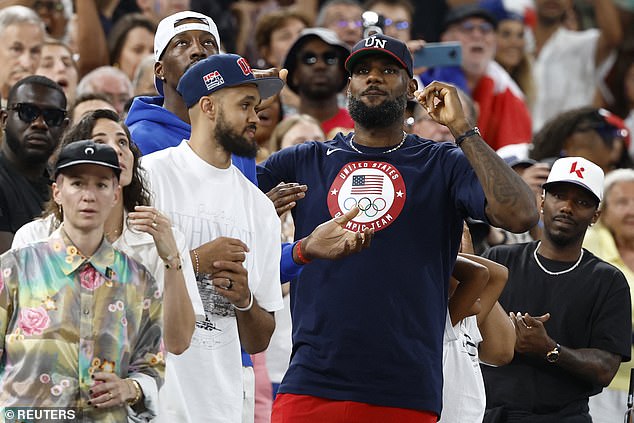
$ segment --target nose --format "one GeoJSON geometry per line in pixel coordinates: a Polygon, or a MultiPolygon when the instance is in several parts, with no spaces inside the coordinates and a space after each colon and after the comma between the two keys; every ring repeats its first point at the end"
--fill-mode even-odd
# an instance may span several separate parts
{"type": "Polygon", "coordinates": [[[256,108],[250,108],[250,112],[248,116],[248,121],[251,123],[257,124],[260,122],[260,118],[259,118],[255,109],[256,108]]]}
{"type": "Polygon", "coordinates": [[[367,83],[370,84],[376,81],[383,81],[383,74],[382,70],[376,67],[372,67],[368,72],[368,76],[366,80],[367,83]]]}
{"type": "Polygon", "coordinates": [[[42,115],[40,112],[40,114],[35,120],[31,122],[31,126],[39,128],[46,130],[48,130],[48,126],[44,119],[43,113],[42,115]]]}
{"type": "Polygon", "coordinates": [[[203,59],[207,57],[209,55],[208,52],[198,39],[193,41],[192,46],[192,50],[190,56],[192,59],[199,58],[203,59]]]}

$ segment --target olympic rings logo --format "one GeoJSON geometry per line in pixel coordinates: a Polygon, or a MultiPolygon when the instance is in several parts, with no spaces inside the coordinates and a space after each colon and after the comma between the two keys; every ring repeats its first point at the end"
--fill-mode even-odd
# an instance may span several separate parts
{"type": "Polygon", "coordinates": [[[363,214],[369,218],[375,217],[377,214],[385,209],[387,205],[386,201],[381,197],[371,200],[367,197],[363,197],[358,200],[352,197],[349,197],[344,201],[343,206],[347,212],[355,206],[357,206],[363,214]]]}

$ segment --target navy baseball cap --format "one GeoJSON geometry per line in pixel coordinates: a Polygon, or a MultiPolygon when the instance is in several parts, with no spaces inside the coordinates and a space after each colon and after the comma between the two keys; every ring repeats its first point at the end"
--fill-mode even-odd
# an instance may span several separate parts
{"type": "Polygon", "coordinates": [[[244,57],[234,54],[219,54],[210,56],[196,63],[186,71],[179,81],[176,89],[183,98],[187,107],[190,108],[197,103],[199,99],[223,88],[252,84],[256,85],[262,100],[276,94],[282,89],[284,83],[279,77],[271,77],[255,78],[250,66],[244,57]]]}
{"type": "Polygon", "coordinates": [[[56,177],[61,171],[70,167],[85,164],[92,164],[107,167],[112,169],[118,178],[121,172],[118,157],[116,151],[111,147],[105,144],[96,143],[91,140],[81,140],[65,145],[61,151],[55,166],[54,177],[56,177]]]}
{"type": "Polygon", "coordinates": [[[408,73],[410,77],[413,77],[413,63],[412,54],[405,43],[395,38],[382,34],[374,34],[356,43],[346,61],[345,66],[346,70],[351,73],[354,66],[359,59],[365,56],[375,54],[381,54],[386,55],[396,60],[408,73]]]}

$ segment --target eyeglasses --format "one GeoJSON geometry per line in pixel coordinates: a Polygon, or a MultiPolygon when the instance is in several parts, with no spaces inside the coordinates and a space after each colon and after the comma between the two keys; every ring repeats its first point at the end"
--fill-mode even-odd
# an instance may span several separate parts
{"type": "Polygon", "coordinates": [[[328,51],[320,55],[313,52],[305,52],[301,57],[301,63],[308,65],[312,65],[316,64],[319,58],[328,65],[335,65],[339,63],[339,56],[336,52],[332,51],[328,51]]]}
{"type": "Polygon", "coordinates": [[[484,34],[488,34],[492,33],[494,28],[492,24],[488,22],[482,22],[478,24],[474,23],[470,21],[465,21],[460,24],[459,27],[461,31],[466,33],[470,33],[477,29],[484,34]]]}
{"type": "Polygon", "coordinates": [[[386,18],[385,17],[384,24],[385,27],[389,27],[393,26],[398,30],[405,30],[409,28],[410,24],[408,21],[393,21],[392,19],[386,18]]]}
{"type": "Polygon", "coordinates": [[[7,107],[7,110],[12,110],[17,111],[19,119],[27,123],[31,123],[41,116],[43,116],[45,123],[50,127],[58,127],[63,123],[66,116],[66,110],[55,108],[40,108],[39,106],[29,103],[17,103],[7,107]]]}
{"type": "Polygon", "coordinates": [[[59,13],[64,11],[64,6],[62,2],[48,1],[38,0],[33,3],[32,9],[37,10],[41,8],[46,9],[49,13],[55,12],[59,13]]]}
{"type": "Polygon", "coordinates": [[[346,28],[350,26],[352,26],[355,28],[360,28],[363,24],[364,23],[360,20],[348,19],[349,20],[343,19],[339,19],[336,23],[337,26],[341,28],[346,28]]]}

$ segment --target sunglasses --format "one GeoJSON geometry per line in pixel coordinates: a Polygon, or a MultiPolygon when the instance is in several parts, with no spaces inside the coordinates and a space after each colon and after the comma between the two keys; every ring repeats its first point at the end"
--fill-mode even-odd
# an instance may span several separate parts
{"type": "Polygon", "coordinates": [[[482,22],[478,24],[469,21],[465,21],[459,25],[461,32],[472,33],[475,29],[479,29],[481,33],[486,34],[492,33],[494,28],[491,23],[487,22],[482,22]]]}
{"type": "Polygon", "coordinates": [[[312,65],[316,64],[319,58],[328,65],[335,65],[339,63],[339,56],[336,52],[328,51],[321,55],[319,55],[313,52],[308,52],[304,53],[301,57],[301,63],[308,65],[312,65]]]}
{"type": "Polygon", "coordinates": [[[17,103],[7,107],[7,110],[17,111],[19,119],[26,123],[31,123],[41,116],[43,116],[45,123],[50,127],[57,127],[62,125],[66,116],[66,110],[55,108],[40,108],[39,106],[29,103],[17,103]]]}

